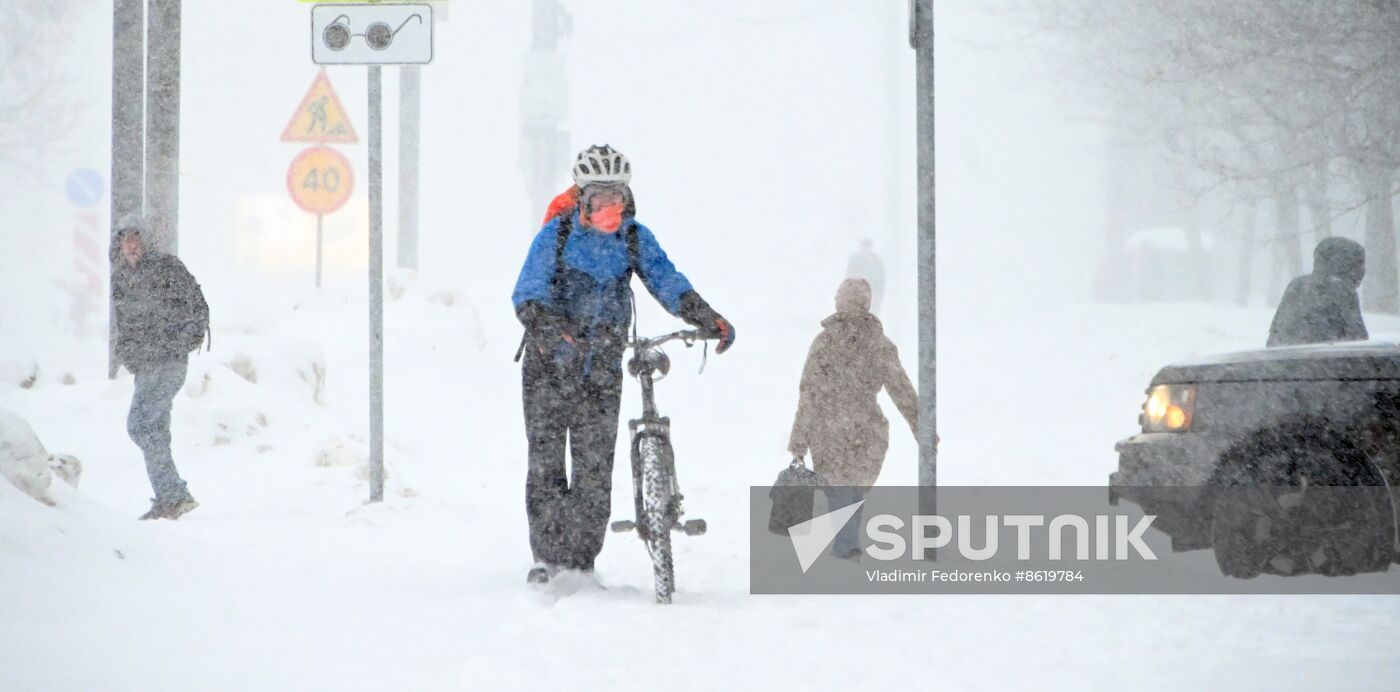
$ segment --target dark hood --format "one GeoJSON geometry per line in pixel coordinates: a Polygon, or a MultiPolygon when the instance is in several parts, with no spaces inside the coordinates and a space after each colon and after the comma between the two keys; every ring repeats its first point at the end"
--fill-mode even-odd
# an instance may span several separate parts
{"type": "Polygon", "coordinates": [[[1316,246],[1314,256],[1314,274],[1339,279],[1353,288],[1359,287],[1365,272],[1365,250],[1359,243],[1345,238],[1331,237],[1323,240],[1316,246]]]}

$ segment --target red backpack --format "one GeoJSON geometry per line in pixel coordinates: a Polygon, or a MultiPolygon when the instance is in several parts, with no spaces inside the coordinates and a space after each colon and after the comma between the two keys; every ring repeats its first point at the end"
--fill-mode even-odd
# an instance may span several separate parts
{"type": "MultiPolygon", "coordinates": [[[[577,185],[570,187],[555,197],[549,205],[541,225],[545,225],[558,216],[564,215],[571,216],[578,208],[580,203],[581,191],[577,185]]],[[[626,194],[626,208],[624,213],[628,217],[635,217],[636,211],[635,201],[629,189],[626,194]]]]}
{"type": "Polygon", "coordinates": [[[578,208],[581,190],[576,186],[571,186],[552,200],[547,209],[542,225],[546,225],[557,216],[568,214],[570,215],[578,208]]]}

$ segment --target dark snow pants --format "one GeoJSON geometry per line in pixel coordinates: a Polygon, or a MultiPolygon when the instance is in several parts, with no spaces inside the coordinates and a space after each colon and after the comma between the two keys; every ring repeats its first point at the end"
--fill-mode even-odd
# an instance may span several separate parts
{"type": "Polygon", "coordinates": [[[181,360],[142,367],[134,375],[134,392],[127,422],[129,436],[143,452],[150,481],[158,504],[170,505],[185,499],[189,493],[175,466],[171,450],[171,413],[174,398],[185,382],[188,362],[181,360]]]}
{"type": "Polygon", "coordinates": [[[595,350],[591,356],[575,353],[572,358],[562,360],[531,346],[526,349],[523,370],[523,401],[529,452],[529,464],[526,486],[526,505],[532,551],[535,561],[573,569],[592,569],[595,558],[601,551],[609,521],[613,464],[619,421],[621,389],[621,350],[595,350]],[[566,441],[572,461],[571,479],[565,465],[566,441]]]}

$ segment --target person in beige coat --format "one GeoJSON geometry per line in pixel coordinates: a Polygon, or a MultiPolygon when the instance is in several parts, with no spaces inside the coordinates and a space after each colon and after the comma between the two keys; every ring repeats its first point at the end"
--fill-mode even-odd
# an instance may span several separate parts
{"type": "MultiPolygon", "coordinates": [[[[823,484],[831,510],[857,502],[878,478],[889,443],[889,425],[875,397],[884,388],[912,431],[917,433],[918,400],[915,388],[901,365],[896,347],[885,335],[880,320],[871,313],[871,285],[863,278],[848,278],[840,286],[836,295],[836,312],[822,321],[823,329],[810,348],[801,379],[799,402],[789,441],[789,452],[798,460],[811,451],[813,466],[823,484]]],[[[832,552],[839,557],[852,558],[859,556],[859,513],[835,538],[832,552]]]]}

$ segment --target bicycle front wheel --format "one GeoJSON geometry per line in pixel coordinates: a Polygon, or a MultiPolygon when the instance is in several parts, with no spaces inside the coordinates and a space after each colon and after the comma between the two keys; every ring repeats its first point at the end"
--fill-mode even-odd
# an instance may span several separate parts
{"type": "Polygon", "coordinates": [[[646,435],[638,439],[638,451],[642,474],[642,513],[643,535],[654,567],[656,602],[663,604],[670,604],[675,587],[671,537],[671,532],[677,520],[675,508],[675,489],[672,452],[668,441],[658,436],[646,435]]]}

